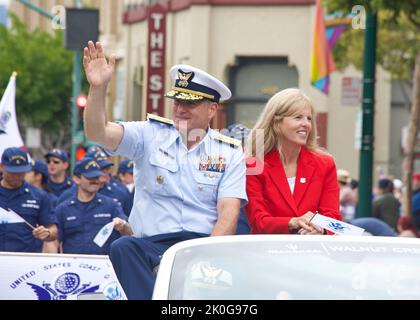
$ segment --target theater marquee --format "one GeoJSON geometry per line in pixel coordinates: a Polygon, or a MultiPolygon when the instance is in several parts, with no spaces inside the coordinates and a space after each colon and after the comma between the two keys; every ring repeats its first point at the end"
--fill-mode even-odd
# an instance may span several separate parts
{"type": "Polygon", "coordinates": [[[163,101],[165,77],[165,61],[166,39],[166,10],[161,4],[156,4],[150,8],[148,16],[148,55],[147,78],[147,113],[153,113],[162,116],[164,115],[164,101],[163,101]]]}

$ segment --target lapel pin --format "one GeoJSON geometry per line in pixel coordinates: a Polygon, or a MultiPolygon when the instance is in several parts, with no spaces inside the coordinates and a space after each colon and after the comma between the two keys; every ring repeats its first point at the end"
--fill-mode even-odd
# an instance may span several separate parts
{"type": "Polygon", "coordinates": [[[300,183],[306,183],[306,178],[300,178],[300,183]]]}

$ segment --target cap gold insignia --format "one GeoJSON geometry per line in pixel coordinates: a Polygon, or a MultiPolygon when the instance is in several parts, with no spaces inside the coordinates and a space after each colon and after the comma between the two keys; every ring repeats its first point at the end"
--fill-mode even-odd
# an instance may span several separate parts
{"type": "Polygon", "coordinates": [[[193,72],[190,72],[186,73],[179,70],[178,71],[178,77],[180,81],[178,83],[179,86],[182,87],[188,87],[189,84],[188,81],[191,77],[193,74],[193,72]]]}
{"type": "Polygon", "coordinates": [[[15,156],[11,156],[9,159],[9,163],[10,162],[16,161],[17,164],[20,164],[20,159],[23,162],[27,161],[26,160],[23,156],[19,155],[13,155],[15,156]]]}
{"type": "Polygon", "coordinates": [[[85,165],[84,169],[87,170],[91,167],[98,168],[99,168],[99,165],[94,161],[90,161],[85,165]]]}
{"type": "Polygon", "coordinates": [[[156,182],[159,184],[163,184],[164,179],[163,176],[157,176],[156,178],[156,182]]]}

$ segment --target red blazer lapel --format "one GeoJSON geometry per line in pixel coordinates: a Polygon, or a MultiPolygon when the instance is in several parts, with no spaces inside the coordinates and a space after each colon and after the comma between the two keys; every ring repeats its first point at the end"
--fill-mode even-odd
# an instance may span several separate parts
{"type": "Polygon", "coordinates": [[[306,148],[302,147],[299,157],[296,176],[295,186],[293,196],[296,206],[300,206],[299,205],[303,198],[315,171],[315,167],[312,163],[311,154],[306,148]]]}
{"type": "Polygon", "coordinates": [[[276,187],[281,195],[284,199],[285,203],[287,203],[296,214],[298,212],[296,203],[294,198],[291,192],[285,172],[279,155],[276,148],[266,154],[265,159],[266,165],[268,165],[267,169],[268,175],[273,183],[276,187]]]}

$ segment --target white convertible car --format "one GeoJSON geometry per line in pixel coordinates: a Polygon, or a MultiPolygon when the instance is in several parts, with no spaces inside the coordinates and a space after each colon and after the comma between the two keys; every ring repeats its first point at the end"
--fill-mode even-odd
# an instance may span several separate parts
{"type": "Polygon", "coordinates": [[[153,299],[188,299],[221,300],[242,299],[246,300],[305,299],[315,300],[326,299],[420,299],[420,239],[391,237],[345,236],[252,235],[213,237],[186,241],[173,246],[163,255],[157,276],[153,299]]]}

